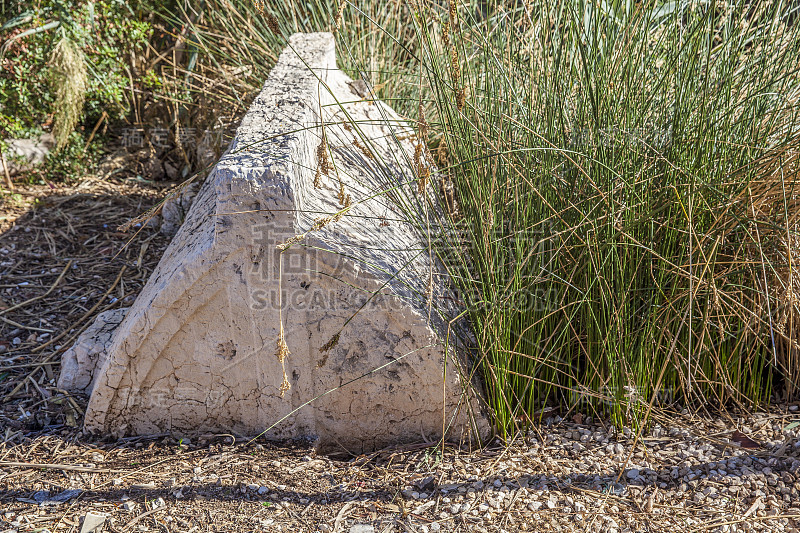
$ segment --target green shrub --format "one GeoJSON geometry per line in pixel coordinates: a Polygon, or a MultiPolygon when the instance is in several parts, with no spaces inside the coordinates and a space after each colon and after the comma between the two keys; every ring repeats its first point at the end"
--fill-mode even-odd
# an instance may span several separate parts
{"type": "Polygon", "coordinates": [[[80,103],[79,119],[73,121],[93,125],[105,111],[113,120],[125,117],[130,110],[130,69],[131,55],[143,51],[151,32],[150,24],[137,20],[128,3],[111,0],[90,1],[82,0],[40,0],[28,6],[18,5],[13,13],[6,12],[7,21],[0,36],[3,40],[2,73],[0,77],[0,111],[4,124],[14,123],[25,125],[17,130],[41,126],[50,127],[54,118],[58,120],[57,108],[61,110],[71,108],[65,101],[57,99],[56,93],[72,87],[71,96],[61,95],[70,99],[73,108],[80,103]],[[65,78],[53,61],[66,58],[60,51],[67,50],[72,58],[72,73],[65,78]],[[65,89],[64,80],[72,80],[85,67],[85,84],[69,84],[65,89]],[[84,94],[83,104],[76,100],[78,94],[84,94]]]}

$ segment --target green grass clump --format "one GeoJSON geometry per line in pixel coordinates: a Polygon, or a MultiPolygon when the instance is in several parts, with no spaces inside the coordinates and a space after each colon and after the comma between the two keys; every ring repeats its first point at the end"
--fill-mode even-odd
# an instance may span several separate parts
{"type": "MultiPolygon", "coordinates": [[[[785,394],[796,393],[795,330],[786,326],[798,304],[792,295],[797,234],[795,199],[798,193],[798,68],[800,61],[800,27],[797,10],[778,3],[741,4],[706,2],[576,2],[483,3],[468,8],[452,3],[448,9],[417,6],[418,21],[442,19],[441,26],[417,24],[428,62],[422,72],[439,119],[432,127],[446,147],[448,162],[442,174],[454,182],[459,214],[446,222],[457,222],[467,253],[463,261],[449,261],[450,273],[467,303],[489,398],[500,431],[506,436],[547,402],[612,415],[618,423],[638,423],[649,401],[659,392],[662,400],[750,406],[766,399],[775,385],[771,368],[779,369],[785,394]]],[[[451,239],[440,248],[446,253],[459,245],[451,239]]]]}
{"type": "Polygon", "coordinates": [[[209,3],[191,38],[205,64],[252,66],[250,84],[255,91],[291,32],[337,29],[339,65],[371,82],[379,96],[418,125],[428,124],[429,157],[436,159],[440,170],[431,176],[437,197],[419,195],[402,199],[401,206],[429,237],[466,309],[472,335],[466,338],[484,381],[488,402],[501,435],[508,437],[547,404],[612,416],[618,424],[639,424],[650,401],[722,406],[754,406],[776,392],[794,398],[798,389],[797,297],[798,219],[800,9],[785,3],[757,2],[510,1],[341,3],[322,1],[258,6],[247,2],[209,3]],[[448,207],[437,218],[433,204],[448,207]]]}

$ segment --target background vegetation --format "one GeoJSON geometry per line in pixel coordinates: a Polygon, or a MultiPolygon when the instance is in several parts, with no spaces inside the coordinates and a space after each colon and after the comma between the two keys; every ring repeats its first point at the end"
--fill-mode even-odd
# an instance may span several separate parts
{"type": "MultiPolygon", "coordinates": [[[[800,8],[780,2],[655,1],[418,1],[356,2],[319,0],[265,4],[243,0],[219,0],[161,5],[155,15],[142,4],[40,1],[23,22],[21,4],[3,16],[19,22],[4,27],[4,72],[0,85],[4,134],[50,127],[51,115],[64,98],[43,76],[52,76],[59,43],[66,39],[86,58],[86,96],[78,122],[85,136],[105,113],[113,121],[164,124],[177,140],[182,129],[226,133],[246,109],[292,31],[335,30],[340,65],[355,77],[363,77],[378,95],[411,120],[426,143],[421,155],[438,163],[429,192],[404,199],[403,207],[428,235],[467,311],[474,338],[467,338],[499,429],[506,436],[535,419],[547,405],[612,417],[620,424],[638,424],[652,403],[747,408],[769,399],[796,399],[800,374],[798,355],[797,201],[800,76],[800,8]],[[434,204],[446,207],[432,225],[423,223],[434,204]],[[60,26],[19,37],[20,33],[56,22],[60,26]]],[[[202,167],[202,158],[178,143],[185,174],[202,167]]]]}

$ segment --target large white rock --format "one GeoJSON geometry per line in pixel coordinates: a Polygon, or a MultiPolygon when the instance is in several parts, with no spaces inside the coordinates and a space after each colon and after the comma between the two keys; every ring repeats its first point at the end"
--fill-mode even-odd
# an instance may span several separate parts
{"type": "MultiPolygon", "coordinates": [[[[387,105],[362,99],[352,87],[352,80],[337,69],[331,34],[294,35],[244,118],[231,145],[197,195],[186,220],[114,336],[93,389],[85,420],[87,430],[117,435],[171,432],[181,436],[206,432],[256,435],[265,430],[270,438],[318,437],[322,446],[361,452],[394,443],[437,439],[446,425],[448,439],[463,440],[488,433],[488,425],[469,384],[460,378],[463,363],[442,345],[446,326],[427,306],[431,265],[421,236],[399,213],[391,199],[414,198],[414,193],[380,192],[412,182],[413,134],[387,105]],[[324,131],[332,164],[328,175],[319,173],[318,151],[324,131]],[[344,216],[321,227],[320,219],[340,213],[347,194],[352,206],[344,216]],[[282,323],[289,354],[282,363],[276,355],[282,323]],[[277,245],[303,233],[306,237],[282,252],[277,245]]],[[[434,299],[447,302],[445,290],[434,276],[434,299]]]]}

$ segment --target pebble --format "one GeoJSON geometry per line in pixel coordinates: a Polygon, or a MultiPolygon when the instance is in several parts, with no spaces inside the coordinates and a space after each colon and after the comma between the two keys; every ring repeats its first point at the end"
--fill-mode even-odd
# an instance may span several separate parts
{"type": "Polygon", "coordinates": [[[81,533],[92,533],[100,531],[107,518],[106,514],[94,512],[88,512],[84,517],[80,532],[81,533]]]}

